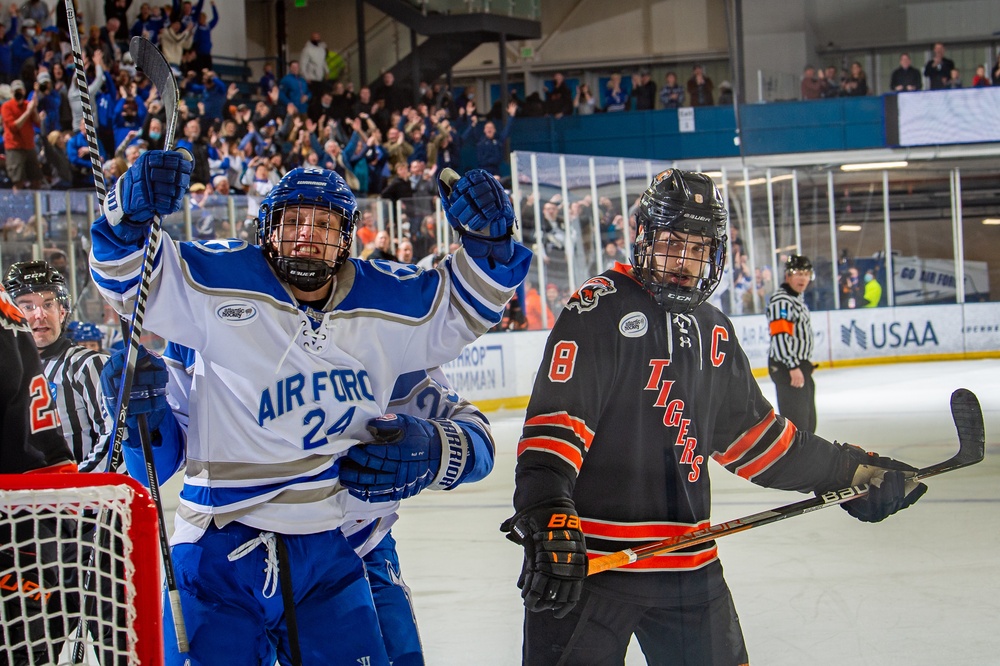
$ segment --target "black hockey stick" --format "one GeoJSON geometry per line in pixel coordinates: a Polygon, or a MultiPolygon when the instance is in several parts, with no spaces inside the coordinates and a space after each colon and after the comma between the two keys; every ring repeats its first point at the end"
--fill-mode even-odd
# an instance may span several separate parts
{"type": "MultiPolygon", "coordinates": [[[[826,493],[822,495],[709,527],[633,549],[628,549],[592,559],[588,567],[588,576],[624,566],[643,559],[699,544],[732,534],[772,523],[859,498],[867,495],[869,486],[863,484],[826,493]]],[[[940,463],[918,470],[912,478],[918,480],[976,464],[983,459],[985,450],[985,430],[981,408],[975,394],[963,387],[953,392],[951,399],[951,409],[959,441],[959,451],[952,457],[940,463]]]]}

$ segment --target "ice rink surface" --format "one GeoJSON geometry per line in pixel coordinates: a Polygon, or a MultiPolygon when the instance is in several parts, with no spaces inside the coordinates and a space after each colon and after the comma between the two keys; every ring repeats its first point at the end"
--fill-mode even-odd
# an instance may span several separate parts
{"type": "MultiPolygon", "coordinates": [[[[752,664],[769,666],[878,665],[973,665],[1000,664],[1000,445],[1000,360],[883,365],[818,371],[816,377],[820,436],[850,442],[921,467],[945,460],[958,450],[948,399],[954,388],[966,387],[977,393],[984,411],[987,438],[986,459],[978,465],[928,479],[929,490],[919,503],[879,524],[862,524],[836,506],[720,539],[719,551],[740,617],[752,664]]],[[[498,448],[495,471],[486,480],[446,493],[426,492],[406,502],[393,532],[398,542],[404,580],[411,588],[428,665],[519,664],[523,610],[516,585],[522,550],[502,537],[497,526],[512,513],[513,471],[523,412],[490,413],[498,448]]],[[[711,464],[715,523],[801,500],[805,495],[759,488],[711,464]]],[[[646,663],[634,640],[625,664],[646,663]]],[[[765,378],[760,384],[773,404],[773,385],[765,378]]]]}

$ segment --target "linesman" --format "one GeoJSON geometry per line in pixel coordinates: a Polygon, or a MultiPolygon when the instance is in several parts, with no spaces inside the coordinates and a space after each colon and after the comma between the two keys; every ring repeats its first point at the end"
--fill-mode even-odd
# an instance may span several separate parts
{"type": "Polygon", "coordinates": [[[16,304],[25,314],[44,367],[44,374],[55,397],[64,435],[81,472],[95,471],[113,425],[111,417],[102,410],[99,377],[108,355],[76,345],[66,332],[71,306],[65,277],[44,261],[14,263],[5,276],[4,285],[16,304]]]}
{"type": "Polygon", "coordinates": [[[785,265],[785,280],[770,298],[767,309],[770,337],[768,370],[776,388],[779,413],[791,421],[801,430],[813,433],[816,429],[815,385],[812,376],[814,367],[811,359],[814,343],[810,312],[803,299],[802,295],[813,278],[813,267],[808,257],[800,255],[791,255],[785,265]]]}

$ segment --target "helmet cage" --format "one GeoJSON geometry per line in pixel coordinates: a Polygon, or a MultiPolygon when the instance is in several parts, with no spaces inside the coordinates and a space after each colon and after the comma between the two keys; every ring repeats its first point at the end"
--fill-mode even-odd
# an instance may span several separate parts
{"type": "Polygon", "coordinates": [[[315,167],[297,167],[286,174],[262,201],[258,211],[257,238],[267,260],[280,278],[293,287],[308,292],[314,291],[326,285],[349,258],[352,239],[359,215],[356,198],[342,177],[333,171],[315,167]],[[316,225],[316,214],[320,211],[329,211],[340,217],[339,232],[331,229],[330,222],[322,225],[324,234],[311,233],[308,244],[320,250],[312,256],[292,256],[296,243],[284,227],[286,223],[316,225]],[[333,258],[327,259],[331,247],[336,248],[333,258]]]}
{"type": "Polygon", "coordinates": [[[668,170],[658,175],[643,195],[636,214],[637,229],[633,249],[634,273],[656,302],[670,313],[690,312],[708,299],[720,283],[726,262],[727,250],[726,227],[728,216],[714,183],[704,174],[668,170]],[[699,252],[697,246],[702,241],[706,246],[699,252]]]}

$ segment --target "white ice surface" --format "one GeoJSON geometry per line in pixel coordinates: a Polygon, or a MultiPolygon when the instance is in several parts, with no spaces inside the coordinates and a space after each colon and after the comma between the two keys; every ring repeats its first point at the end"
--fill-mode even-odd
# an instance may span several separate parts
{"type": "MultiPolygon", "coordinates": [[[[986,459],[981,464],[928,480],[929,491],[917,505],[877,525],[862,524],[834,507],[720,539],[719,549],[741,621],[752,664],[771,666],[833,665],[922,666],[1000,664],[1000,383],[1000,359],[876,366],[819,371],[816,375],[820,436],[847,441],[923,467],[951,457],[958,445],[948,406],[952,390],[963,386],[977,393],[984,409],[987,437],[986,459]]],[[[498,446],[495,470],[486,480],[448,492],[426,492],[406,502],[395,529],[404,580],[411,588],[428,665],[506,665],[519,663],[523,612],[516,582],[521,562],[521,549],[502,538],[497,526],[512,513],[513,471],[523,412],[490,413],[498,446]]],[[[729,474],[713,463],[709,466],[714,489],[714,523],[804,499],[806,495],[762,489],[729,474]]],[[[625,662],[629,665],[646,663],[635,640],[625,662]]],[[[175,504],[176,480],[164,487],[165,504],[175,504]]],[[[773,385],[763,378],[761,387],[773,403],[773,385]]]]}

